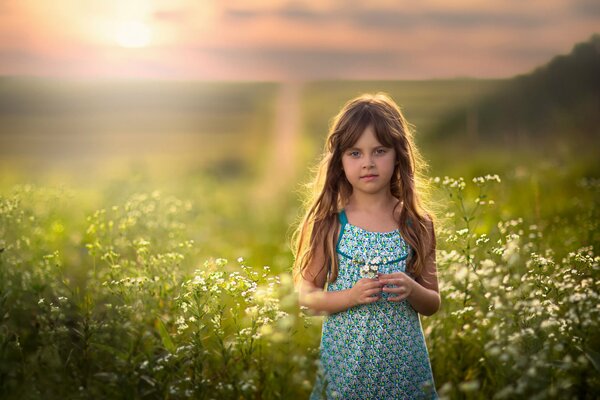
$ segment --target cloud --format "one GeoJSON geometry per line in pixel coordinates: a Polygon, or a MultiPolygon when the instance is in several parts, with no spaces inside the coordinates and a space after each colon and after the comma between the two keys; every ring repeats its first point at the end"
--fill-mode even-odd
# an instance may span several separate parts
{"type": "Polygon", "coordinates": [[[0,72],[18,74],[24,72],[52,73],[127,74],[135,77],[138,73],[172,78],[195,77],[203,79],[233,78],[258,79],[346,77],[367,78],[419,78],[453,76],[505,77],[526,72],[547,61],[555,55],[567,53],[576,42],[585,40],[600,27],[600,2],[589,0],[544,0],[524,2],[501,0],[466,0],[451,2],[440,0],[423,0],[418,2],[338,0],[305,1],[263,0],[201,0],[157,0],[122,2],[115,0],[92,0],[88,3],[75,0],[61,0],[59,4],[37,6],[38,0],[0,2],[0,72]],[[153,33],[152,45],[135,51],[119,48],[114,39],[114,26],[125,16],[147,22],[153,33]]]}
{"type": "Polygon", "coordinates": [[[152,13],[153,19],[163,22],[183,23],[187,21],[189,16],[184,10],[157,10],[152,13]]]}
{"type": "Polygon", "coordinates": [[[406,24],[433,26],[440,28],[466,29],[475,28],[484,28],[488,29],[501,28],[516,28],[531,27],[545,25],[549,23],[548,19],[540,15],[529,15],[510,13],[498,13],[466,11],[462,12],[445,13],[430,11],[426,13],[408,16],[398,13],[374,13],[373,15],[359,16],[358,21],[359,24],[370,26],[387,22],[394,22],[399,21],[406,24]]]}
{"type": "Polygon", "coordinates": [[[202,52],[209,53],[214,57],[218,58],[228,65],[236,65],[255,73],[260,70],[271,71],[281,76],[292,76],[306,79],[315,78],[319,79],[324,78],[349,77],[354,72],[370,70],[382,73],[392,65],[398,65],[403,61],[401,55],[390,51],[373,51],[326,49],[295,49],[270,47],[254,49],[242,48],[227,48],[201,49],[202,52]]]}
{"type": "Polygon", "coordinates": [[[307,6],[306,4],[287,3],[277,8],[269,9],[225,8],[225,16],[234,19],[244,19],[277,18],[290,21],[299,21],[309,24],[337,23],[342,22],[352,23],[359,27],[378,29],[387,29],[423,26],[431,26],[439,28],[460,28],[483,27],[488,28],[501,27],[512,28],[541,26],[552,23],[547,13],[529,13],[511,9],[496,10],[480,9],[441,10],[433,8],[413,9],[401,7],[387,8],[348,6],[325,10],[316,10],[307,6]]]}
{"type": "Polygon", "coordinates": [[[18,65],[23,64],[32,64],[39,63],[43,62],[47,60],[44,56],[36,52],[31,51],[27,49],[15,48],[4,48],[0,50],[0,65],[4,66],[9,65],[13,63],[18,65]]]}
{"type": "Polygon", "coordinates": [[[570,7],[574,15],[582,17],[595,18],[600,17],[600,3],[596,0],[581,0],[570,3],[570,7]]]}

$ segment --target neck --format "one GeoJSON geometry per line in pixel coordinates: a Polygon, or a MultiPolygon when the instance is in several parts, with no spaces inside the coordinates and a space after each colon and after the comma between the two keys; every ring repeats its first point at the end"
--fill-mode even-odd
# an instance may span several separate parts
{"type": "Polygon", "coordinates": [[[361,210],[368,213],[372,213],[394,207],[398,200],[389,192],[381,194],[370,195],[365,193],[355,192],[349,198],[347,206],[352,208],[361,210]]]}

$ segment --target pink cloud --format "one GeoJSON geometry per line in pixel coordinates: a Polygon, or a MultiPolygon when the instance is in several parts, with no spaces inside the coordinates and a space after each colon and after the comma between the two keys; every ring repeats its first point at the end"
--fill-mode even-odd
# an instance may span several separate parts
{"type": "Polygon", "coordinates": [[[0,7],[0,74],[112,76],[145,76],[178,79],[197,79],[378,78],[420,79],[459,76],[488,77],[506,77],[526,72],[546,62],[556,54],[567,53],[576,42],[587,40],[597,29],[600,13],[594,2],[557,0],[527,2],[508,8],[505,1],[476,2],[470,1],[456,2],[426,1],[399,5],[393,1],[376,1],[363,4],[338,1],[297,2],[292,5],[280,1],[204,2],[155,0],[136,10],[108,0],[85,3],[69,0],[42,6],[32,0],[23,0],[0,7]],[[135,50],[120,48],[114,41],[112,31],[124,17],[137,18],[147,24],[154,35],[149,47],[135,50]]]}

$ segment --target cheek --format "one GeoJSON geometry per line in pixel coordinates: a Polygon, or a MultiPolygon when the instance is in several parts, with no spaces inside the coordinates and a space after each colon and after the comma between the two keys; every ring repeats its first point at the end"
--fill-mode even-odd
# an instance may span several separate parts
{"type": "Polygon", "coordinates": [[[342,168],[345,172],[347,171],[351,171],[353,168],[353,161],[346,158],[343,159],[342,160],[342,168]]]}
{"type": "Polygon", "coordinates": [[[387,156],[383,158],[382,157],[380,164],[381,167],[386,169],[387,170],[392,170],[393,172],[395,165],[395,157],[391,156],[387,156]]]}

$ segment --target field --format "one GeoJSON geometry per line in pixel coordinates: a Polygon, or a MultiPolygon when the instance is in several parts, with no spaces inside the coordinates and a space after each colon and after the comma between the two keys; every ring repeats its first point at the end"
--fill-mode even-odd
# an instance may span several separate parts
{"type": "Polygon", "coordinates": [[[432,199],[438,214],[438,268],[443,307],[436,315],[421,318],[439,396],[450,399],[593,399],[600,389],[599,229],[600,170],[595,148],[566,132],[541,143],[528,140],[505,142],[488,140],[483,131],[447,139],[435,128],[451,111],[464,110],[466,119],[477,100],[502,84],[497,81],[363,82],[316,82],[300,84],[242,83],[147,84],[27,83],[4,80],[0,89],[0,280],[0,397],[10,399],[64,398],[183,399],[306,399],[315,379],[321,319],[299,310],[291,283],[291,232],[300,215],[303,188],[322,147],[329,120],[347,99],[364,91],[387,91],[399,102],[416,131],[417,143],[428,162],[432,199]]]}

